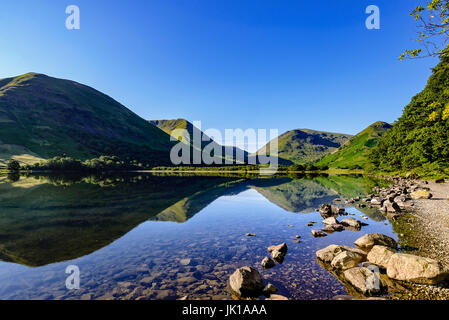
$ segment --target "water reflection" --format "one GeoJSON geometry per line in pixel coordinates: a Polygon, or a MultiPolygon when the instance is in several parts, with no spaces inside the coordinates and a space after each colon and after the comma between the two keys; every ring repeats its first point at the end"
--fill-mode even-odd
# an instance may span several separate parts
{"type": "MultiPolygon", "coordinates": [[[[314,252],[333,239],[312,239],[306,225],[309,220],[320,221],[314,210],[324,203],[339,197],[347,198],[366,194],[369,183],[363,176],[282,176],[262,178],[239,174],[216,176],[157,175],[136,173],[125,175],[89,176],[33,175],[18,177],[0,177],[0,260],[35,268],[19,270],[29,277],[28,286],[35,287],[42,277],[41,273],[59,268],[59,264],[49,265],[64,261],[84,261],[90,273],[84,274],[90,286],[77,293],[66,294],[60,289],[55,289],[60,295],[50,294],[47,298],[79,298],[88,291],[92,298],[109,297],[124,299],[135,299],[131,294],[136,289],[141,297],[158,298],[175,298],[194,291],[202,298],[212,295],[220,297],[226,296],[226,279],[231,271],[241,263],[258,264],[265,254],[266,246],[293,237],[294,233],[303,235],[303,243],[296,249],[292,249],[282,267],[289,271],[282,276],[274,269],[266,273],[282,292],[296,298],[330,298],[329,294],[341,293],[342,288],[315,265],[314,252]],[[179,258],[186,255],[194,257],[189,265],[179,267],[179,258]],[[259,234],[253,240],[243,236],[247,231],[259,234]],[[306,285],[308,291],[295,292],[302,285],[306,285]],[[301,270],[296,270],[295,263],[302,263],[301,270]],[[129,287],[117,289],[125,281],[129,287]],[[288,223],[296,225],[296,230],[288,227],[288,223]],[[307,285],[309,276],[313,278],[313,283],[307,285]],[[160,221],[175,222],[166,225],[160,221]]],[[[46,292],[41,285],[33,295],[26,288],[11,290],[5,284],[9,273],[14,278],[12,264],[0,264],[0,286],[5,286],[0,292],[0,297],[35,298],[46,292]]],[[[356,232],[345,235],[341,234],[331,235],[336,240],[350,242],[358,236],[356,232]]],[[[60,286],[63,282],[59,274],[56,280],[49,275],[47,287],[60,286]]],[[[379,222],[384,218],[366,210],[365,214],[379,222]]],[[[367,227],[375,231],[386,226],[380,223],[367,227]]]]}

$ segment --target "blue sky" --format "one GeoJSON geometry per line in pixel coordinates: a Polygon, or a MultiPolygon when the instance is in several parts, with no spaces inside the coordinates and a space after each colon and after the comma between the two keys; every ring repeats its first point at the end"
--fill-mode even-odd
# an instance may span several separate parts
{"type": "Polygon", "coordinates": [[[63,0],[3,1],[0,13],[0,79],[32,71],[74,80],[91,86],[113,97],[145,119],[168,119],[181,117],[192,121],[201,120],[204,128],[256,128],[278,128],[280,133],[297,127],[355,134],[377,120],[392,122],[400,116],[403,108],[425,85],[431,69],[437,62],[434,58],[400,62],[397,57],[406,49],[413,47],[416,33],[413,18],[408,15],[414,4],[407,0],[276,1],[228,0],[123,1],[79,0],[63,0]],[[81,30],[65,29],[65,7],[72,4],[78,5],[81,12],[81,30]],[[372,3],[381,10],[381,30],[365,29],[365,8],[372,3]]]}

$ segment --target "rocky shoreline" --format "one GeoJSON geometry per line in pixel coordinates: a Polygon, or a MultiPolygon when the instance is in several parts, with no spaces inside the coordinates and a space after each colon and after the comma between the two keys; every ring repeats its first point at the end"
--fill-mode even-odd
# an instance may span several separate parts
{"type": "MultiPolygon", "coordinates": [[[[449,262],[449,197],[449,185],[442,180],[436,181],[422,181],[395,177],[388,179],[393,183],[387,188],[374,187],[373,193],[362,199],[348,199],[346,203],[355,203],[359,207],[369,206],[378,208],[392,224],[399,237],[399,254],[393,246],[381,246],[375,245],[367,254],[367,262],[363,262],[361,267],[355,267],[355,274],[343,272],[336,267],[338,262],[327,262],[320,259],[322,252],[317,252],[318,259],[321,266],[330,272],[343,283],[352,296],[346,299],[365,298],[373,295],[362,286],[367,282],[359,280],[373,275],[366,267],[372,264],[380,268],[379,277],[383,290],[376,291],[374,295],[381,295],[389,299],[414,300],[449,300],[449,282],[448,278],[449,262]],[[354,281],[353,277],[359,277],[358,281],[354,281]]],[[[353,257],[352,261],[348,260],[349,265],[361,262],[353,257]]],[[[348,253],[344,258],[348,259],[348,253]]]]}
{"type": "MultiPolygon", "coordinates": [[[[409,178],[389,178],[391,185],[387,187],[374,187],[371,194],[363,198],[357,197],[345,200],[339,199],[335,200],[361,208],[368,208],[376,209],[390,221],[399,237],[399,243],[387,236],[377,233],[364,235],[354,243],[355,247],[333,244],[316,252],[318,264],[334,276],[345,286],[348,296],[335,296],[339,300],[358,299],[445,300],[449,299],[449,228],[449,184],[442,181],[420,181],[409,178]]],[[[258,271],[248,266],[236,270],[229,279],[229,287],[234,299],[256,299],[263,294],[269,300],[271,295],[275,299],[286,300],[286,297],[275,295],[277,289],[270,283],[265,286],[258,271]]],[[[322,217],[324,227],[320,230],[310,230],[314,238],[324,237],[331,233],[347,230],[360,231],[366,224],[352,217],[347,217],[338,222],[337,217],[349,215],[344,208],[324,203],[318,211],[322,217]]],[[[274,268],[277,262],[281,264],[287,252],[287,247],[285,243],[267,248],[273,257],[265,257],[261,263],[264,269],[274,268]]],[[[314,222],[307,225],[314,226],[314,222]]]]}

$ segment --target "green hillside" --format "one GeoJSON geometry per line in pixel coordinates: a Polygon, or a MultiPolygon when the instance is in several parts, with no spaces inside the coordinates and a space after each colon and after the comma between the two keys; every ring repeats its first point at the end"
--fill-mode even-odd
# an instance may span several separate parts
{"type": "MultiPolygon", "coordinates": [[[[285,133],[278,137],[278,141],[279,157],[297,163],[309,163],[315,161],[328,154],[336,150],[343,144],[351,138],[351,135],[318,131],[307,129],[298,129],[285,132],[285,133]]],[[[260,149],[257,153],[259,153],[266,149],[269,154],[270,142],[260,149]]]]}
{"type": "Polygon", "coordinates": [[[0,80],[0,155],[3,160],[20,156],[24,159],[47,158],[65,155],[83,160],[103,155],[115,155],[125,159],[133,159],[148,163],[166,163],[169,159],[169,151],[173,144],[169,140],[167,134],[156,128],[110,97],[92,88],[72,81],[53,78],[42,74],[30,73],[24,75],[0,80]]]}
{"type": "MultiPolygon", "coordinates": [[[[156,126],[168,134],[172,134],[173,131],[177,129],[185,129],[185,133],[183,136],[184,140],[189,142],[193,144],[193,140],[194,134],[198,134],[202,137],[207,137],[211,140],[207,141],[201,141],[201,149],[203,150],[204,147],[210,145],[215,149],[221,149],[222,156],[226,156],[227,159],[231,159],[235,158],[238,152],[243,155],[244,163],[248,162],[249,153],[241,149],[234,147],[228,149],[231,151],[226,151],[226,148],[211,139],[206,135],[202,132],[190,122],[184,119],[180,118],[181,119],[165,120],[150,120],[150,123],[156,126]]],[[[219,158],[221,162],[222,158],[219,158]]]]}
{"type": "Polygon", "coordinates": [[[394,125],[380,140],[369,157],[372,169],[384,171],[409,171],[414,169],[428,171],[441,171],[449,167],[449,58],[447,55],[442,57],[441,61],[434,69],[424,90],[415,96],[405,108],[403,114],[394,125]]]}
{"type": "Polygon", "coordinates": [[[369,152],[377,143],[384,133],[388,131],[392,126],[386,122],[378,121],[368,127],[345,143],[335,152],[326,156],[319,161],[317,165],[327,166],[334,168],[350,169],[359,168],[363,168],[366,162],[369,152]]]}

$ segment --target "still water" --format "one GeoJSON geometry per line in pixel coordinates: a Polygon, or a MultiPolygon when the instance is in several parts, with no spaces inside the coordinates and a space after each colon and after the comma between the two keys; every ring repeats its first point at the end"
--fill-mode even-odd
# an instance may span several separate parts
{"type": "Polygon", "coordinates": [[[322,203],[329,203],[338,197],[347,198],[366,194],[372,182],[361,176],[278,177],[274,178],[156,176],[138,174],[124,177],[51,177],[37,176],[0,178],[0,299],[178,299],[186,296],[190,299],[231,299],[227,281],[236,268],[247,265],[258,269],[266,283],[270,282],[280,289],[278,293],[292,299],[331,299],[335,296],[346,294],[345,287],[315,261],[315,252],[330,244],[351,244],[365,233],[378,232],[397,238],[389,223],[374,210],[357,208],[345,204],[347,211],[368,225],[357,231],[336,232],[323,238],[312,238],[311,229],[322,229],[322,219],[316,210],[322,203]],[[283,263],[264,271],[259,262],[268,255],[267,246],[283,243],[288,244],[288,253],[283,263]],[[66,267],[76,265],[80,271],[80,289],[66,289],[66,267]],[[256,237],[247,237],[246,233],[254,233],[256,237]],[[299,243],[295,241],[297,235],[302,237],[299,243]],[[366,216],[369,220],[361,220],[360,215],[366,216]],[[310,222],[316,222],[313,227],[307,226],[310,222]]]}

